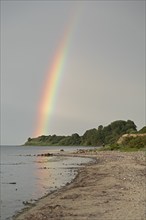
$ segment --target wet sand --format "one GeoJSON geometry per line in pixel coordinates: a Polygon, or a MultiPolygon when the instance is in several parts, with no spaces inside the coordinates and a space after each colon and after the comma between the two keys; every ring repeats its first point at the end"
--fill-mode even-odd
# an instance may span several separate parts
{"type": "Polygon", "coordinates": [[[93,164],[89,164],[84,167],[79,168],[78,174],[72,183],[53,193],[39,200],[34,206],[27,209],[13,219],[18,220],[58,220],[108,220],[146,220],[146,169],[145,152],[114,152],[104,151],[106,152],[88,153],[83,152],[77,155],[80,156],[87,156],[97,158],[96,162],[93,164]]]}

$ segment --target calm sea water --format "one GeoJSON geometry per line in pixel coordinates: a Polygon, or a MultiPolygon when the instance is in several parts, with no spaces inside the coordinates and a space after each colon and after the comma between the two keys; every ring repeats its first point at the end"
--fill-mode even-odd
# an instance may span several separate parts
{"type": "Polygon", "coordinates": [[[28,146],[30,147],[22,146],[1,146],[1,161],[0,159],[1,168],[0,172],[1,178],[1,220],[12,219],[12,216],[25,207],[27,202],[35,202],[39,198],[65,185],[69,182],[75,177],[77,173],[77,169],[81,164],[86,163],[91,161],[91,158],[68,157],[59,156],[41,157],[33,156],[35,155],[45,153],[52,153],[60,151],[60,149],[64,149],[64,151],[75,151],[78,149],[83,149],[86,147],[50,147],[28,146]]]}

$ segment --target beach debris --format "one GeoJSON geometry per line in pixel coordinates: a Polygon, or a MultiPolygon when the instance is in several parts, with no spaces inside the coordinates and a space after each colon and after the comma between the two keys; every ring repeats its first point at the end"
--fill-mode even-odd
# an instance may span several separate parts
{"type": "Polygon", "coordinates": [[[49,205],[48,207],[51,211],[55,209],[62,209],[63,207],[63,206],[56,204],[58,205],[51,206],[53,205],[49,205]]]}
{"type": "Polygon", "coordinates": [[[73,194],[69,195],[71,194],[61,197],[61,199],[78,199],[76,198],[80,197],[80,195],[75,193],[73,194]]]}
{"type": "Polygon", "coordinates": [[[34,203],[38,200],[35,200],[31,199],[29,203],[29,201],[25,201],[21,202],[25,205],[29,205],[27,206],[34,205],[34,203]]]}
{"type": "MultiPolygon", "coordinates": [[[[41,168],[37,168],[40,169],[51,169],[48,167],[39,167],[41,168]]],[[[56,168],[51,168],[54,169],[56,168]]]]}
{"type": "Polygon", "coordinates": [[[62,152],[64,152],[64,149],[59,150],[62,152]]]}
{"type": "Polygon", "coordinates": [[[30,203],[28,201],[24,201],[22,202],[24,205],[28,205],[30,203]]]}

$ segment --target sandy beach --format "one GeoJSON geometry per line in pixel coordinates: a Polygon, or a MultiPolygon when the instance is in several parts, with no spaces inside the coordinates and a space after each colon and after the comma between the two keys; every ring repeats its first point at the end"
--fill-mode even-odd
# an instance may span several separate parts
{"type": "Polygon", "coordinates": [[[95,163],[89,164],[84,167],[79,168],[78,174],[73,182],[45,197],[36,202],[35,206],[28,208],[14,218],[16,220],[56,220],[121,220],[146,220],[146,173],[145,152],[125,152],[103,151],[95,153],[81,153],[77,156],[89,156],[97,159],[95,163]]]}

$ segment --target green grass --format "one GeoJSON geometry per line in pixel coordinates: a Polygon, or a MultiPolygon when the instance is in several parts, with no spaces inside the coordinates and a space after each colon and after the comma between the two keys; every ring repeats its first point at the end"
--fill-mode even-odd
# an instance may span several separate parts
{"type": "Polygon", "coordinates": [[[106,145],[108,146],[103,147],[97,150],[100,151],[109,151],[107,150],[111,151],[115,151],[128,152],[142,151],[146,151],[146,146],[142,148],[131,147],[127,146],[122,146],[118,145],[120,146],[106,145]]]}

